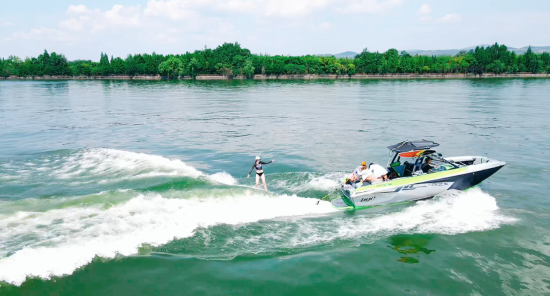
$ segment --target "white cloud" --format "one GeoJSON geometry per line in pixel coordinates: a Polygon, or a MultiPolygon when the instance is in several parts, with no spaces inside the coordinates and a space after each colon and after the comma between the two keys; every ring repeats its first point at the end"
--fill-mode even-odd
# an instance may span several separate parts
{"type": "Polygon", "coordinates": [[[178,0],[151,0],[147,2],[147,5],[144,11],[144,15],[149,16],[165,16],[170,18],[173,20],[178,20],[188,18],[197,17],[196,11],[191,10],[198,6],[208,4],[209,0],[198,1],[178,0]]]}
{"type": "Polygon", "coordinates": [[[423,15],[425,15],[430,14],[431,10],[429,5],[425,3],[420,7],[420,8],[418,12],[418,14],[423,15]]]}
{"type": "Polygon", "coordinates": [[[72,40],[67,33],[62,31],[49,28],[42,27],[38,29],[33,29],[28,32],[19,32],[13,33],[12,37],[16,39],[35,40],[41,40],[64,41],[72,40]]]}
{"type": "Polygon", "coordinates": [[[84,5],[70,5],[67,11],[68,14],[77,14],[81,16],[77,18],[72,18],[60,21],[59,26],[62,29],[73,31],[81,31],[85,29],[92,33],[96,33],[111,28],[119,29],[117,28],[137,27],[141,26],[141,10],[140,5],[134,6],[123,6],[116,3],[111,9],[104,12],[98,9],[93,10],[89,9],[84,5]]]}
{"type": "Polygon", "coordinates": [[[115,4],[111,10],[105,12],[103,15],[105,19],[109,21],[110,25],[136,27],[140,25],[140,4],[134,7],[130,6],[125,7],[121,5],[115,4]]]}
{"type": "Polygon", "coordinates": [[[98,9],[92,10],[83,5],[70,5],[66,13],[77,16],[65,20],[61,20],[58,24],[60,30],[50,28],[42,27],[38,29],[33,29],[27,32],[17,32],[12,35],[12,39],[41,40],[49,39],[55,41],[64,41],[69,42],[81,39],[83,32],[93,34],[109,29],[113,29],[113,31],[118,31],[118,29],[132,27],[140,27],[142,24],[141,17],[141,9],[139,5],[135,6],[124,6],[116,4],[110,10],[102,11],[98,9]]]}
{"type": "Polygon", "coordinates": [[[271,54],[302,54],[348,50],[360,51],[366,44],[358,44],[357,40],[377,41],[369,49],[382,51],[392,47],[403,49],[408,47],[439,48],[467,46],[474,44],[498,41],[511,46],[547,43],[550,28],[549,13],[531,8],[517,12],[502,12],[483,6],[477,11],[455,11],[445,3],[424,0],[411,4],[401,0],[292,0],[279,1],[275,0],[145,0],[140,7],[128,1],[115,2],[106,8],[97,9],[100,5],[92,1],[71,2],[75,5],[54,5],[50,9],[58,9],[47,14],[43,11],[31,10],[0,17],[0,55],[36,55],[37,49],[47,48],[62,52],[72,59],[78,58],[97,59],[101,51],[120,56],[138,52],[178,53],[199,49],[205,46],[215,47],[224,42],[242,41],[243,45],[255,52],[267,52],[271,54]],[[444,34],[447,26],[456,26],[457,22],[463,25],[450,36],[444,34]],[[334,30],[349,27],[365,27],[375,26],[381,30],[334,30]],[[478,14],[483,14],[477,25],[465,20],[478,14]],[[371,15],[387,14],[387,18],[367,17],[371,15]],[[45,25],[55,17],[54,27],[45,25]],[[326,30],[316,34],[309,34],[316,30],[326,30]],[[432,38],[436,32],[441,38],[432,38]],[[392,31],[398,27],[403,27],[398,31],[392,31]],[[334,41],[327,43],[327,38],[334,41]]]}
{"type": "Polygon", "coordinates": [[[333,27],[332,26],[329,22],[324,22],[318,25],[314,25],[313,24],[312,29],[322,31],[328,30],[333,27]]]}
{"type": "Polygon", "coordinates": [[[461,21],[462,18],[460,14],[456,13],[451,13],[444,16],[443,17],[435,18],[431,16],[431,9],[429,5],[425,3],[419,8],[418,14],[420,15],[419,19],[420,21],[429,22],[433,22],[443,24],[453,23],[457,23],[461,21]]]}
{"type": "Polygon", "coordinates": [[[80,21],[74,18],[69,19],[60,21],[59,26],[60,28],[72,31],[81,31],[83,27],[83,22],[81,19],[80,21]]]}
{"type": "MultiPolygon", "coordinates": [[[[234,12],[262,16],[289,17],[297,17],[312,13],[317,10],[326,6],[335,0],[304,0],[300,1],[290,0],[240,0],[220,1],[204,0],[200,1],[184,0],[149,0],[147,4],[144,14],[148,16],[166,16],[174,20],[179,20],[191,17],[196,17],[200,10],[204,9],[212,11],[213,10],[234,12]]],[[[209,14],[206,10],[204,14],[209,14]]]]}
{"type": "Polygon", "coordinates": [[[218,25],[219,31],[220,33],[225,34],[233,31],[234,30],[234,26],[229,22],[220,22],[218,25]]]}
{"type": "Polygon", "coordinates": [[[330,3],[325,0],[303,0],[299,1],[293,0],[268,0],[265,4],[265,15],[268,16],[293,17],[297,17],[312,13],[317,10],[326,6],[330,3]]]}
{"type": "Polygon", "coordinates": [[[168,44],[174,44],[180,41],[176,36],[178,36],[181,31],[175,28],[169,28],[164,30],[162,31],[164,32],[158,33],[153,35],[152,39],[158,42],[160,42],[168,44]]]}
{"type": "Polygon", "coordinates": [[[92,11],[88,9],[85,5],[70,5],[67,10],[67,13],[70,14],[78,14],[87,13],[91,13],[92,11]]]}
{"type": "Polygon", "coordinates": [[[258,11],[260,3],[256,1],[236,0],[232,0],[228,1],[222,1],[216,5],[216,8],[222,10],[235,12],[248,13],[256,11],[258,11]]]}
{"type": "Polygon", "coordinates": [[[381,1],[375,0],[352,0],[348,1],[344,7],[337,7],[336,11],[344,13],[379,13],[393,9],[401,5],[404,2],[401,0],[385,0],[381,1]]]}
{"type": "Polygon", "coordinates": [[[450,13],[443,17],[436,19],[436,22],[441,23],[456,23],[460,22],[462,18],[460,14],[454,13],[450,13]]]}
{"type": "Polygon", "coordinates": [[[165,16],[175,20],[181,20],[198,16],[202,14],[210,14],[213,10],[247,14],[255,16],[290,18],[298,18],[313,14],[324,9],[326,10],[331,9],[334,11],[342,13],[374,13],[386,11],[402,4],[402,0],[353,0],[346,2],[335,0],[240,0],[219,1],[205,0],[200,1],[184,0],[149,0],[143,15],[150,16],[165,16]]]}

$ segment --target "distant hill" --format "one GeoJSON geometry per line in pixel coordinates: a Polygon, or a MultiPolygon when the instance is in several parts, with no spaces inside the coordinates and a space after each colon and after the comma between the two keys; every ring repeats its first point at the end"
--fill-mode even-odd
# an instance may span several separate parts
{"type": "MultiPolygon", "coordinates": [[[[550,54],[550,46],[531,46],[531,50],[536,53],[540,54],[544,52],[549,52],[550,54]]],[[[528,47],[529,46],[524,46],[526,47],[518,48],[509,48],[509,50],[513,51],[517,54],[523,54],[527,51],[528,47]]]]}
{"type": "MultiPolygon", "coordinates": [[[[478,46],[482,46],[487,47],[492,45],[488,44],[479,44],[481,45],[472,46],[464,48],[458,49],[432,50],[422,50],[416,49],[406,50],[406,52],[412,55],[435,56],[453,56],[457,54],[463,50],[467,52],[474,49],[478,46]]],[[[348,58],[353,59],[358,53],[350,51],[346,51],[338,54],[319,54],[315,56],[327,57],[332,56],[338,58],[348,58]]],[[[550,46],[531,46],[532,51],[539,54],[545,52],[550,52],[550,46]]],[[[523,47],[519,48],[508,47],[508,50],[516,53],[517,54],[523,54],[528,50],[528,46],[523,47]]]]}
{"type": "MultiPolygon", "coordinates": [[[[437,56],[453,56],[457,54],[462,50],[467,51],[474,49],[478,46],[484,46],[486,47],[491,45],[487,44],[481,44],[483,45],[478,45],[460,49],[433,50],[419,50],[415,49],[411,50],[406,50],[406,52],[412,55],[437,56]]],[[[531,46],[532,51],[536,53],[550,52],[550,46],[531,46]]],[[[508,50],[516,53],[517,54],[524,54],[527,50],[529,46],[518,48],[508,47],[508,50]]]]}
{"type": "Polygon", "coordinates": [[[358,55],[358,53],[350,51],[348,51],[341,53],[333,55],[337,58],[355,58],[356,55],[358,55]]]}
{"type": "Polygon", "coordinates": [[[347,51],[342,53],[336,54],[319,54],[315,56],[327,57],[332,56],[333,56],[336,58],[349,58],[353,59],[358,53],[350,51],[347,51]]]}

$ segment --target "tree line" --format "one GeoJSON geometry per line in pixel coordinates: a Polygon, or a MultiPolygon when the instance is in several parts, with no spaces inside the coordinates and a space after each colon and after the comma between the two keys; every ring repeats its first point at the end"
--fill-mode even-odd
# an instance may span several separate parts
{"type": "Polygon", "coordinates": [[[14,56],[0,59],[0,77],[12,76],[27,77],[49,75],[76,76],[147,75],[159,75],[170,78],[186,76],[194,78],[199,74],[215,74],[231,76],[242,75],[248,77],[258,74],[273,75],[278,76],[284,74],[317,74],[321,75],[332,74],[342,75],[365,74],[397,74],[402,73],[429,74],[469,73],[480,75],[486,72],[499,74],[524,72],[533,73],[550,73],[550,54],[545,52],[541,54],[534,53],[529,46],[527,53],[520,55],[509,51],[505,45],[496,44],[486,47],[477,47],[467,52],[463,51],[454,56],[413,56],[404,51],[399,52],[395,49],[390,49],[383,53],[369,51],[365,49],[353,59],[317,56],[313,55],[299,56],[289,56],[253,54],[247,49],[241,47],[239,43],[225,43],[214,49],[205,48],[194,52],[176,55],[142,54],[129,55],[124,59],[101,53],[100,61],[82,60],[68,61],[64,55],[46,51],[37,57],[28,57],[24,59],[14,56]]]}

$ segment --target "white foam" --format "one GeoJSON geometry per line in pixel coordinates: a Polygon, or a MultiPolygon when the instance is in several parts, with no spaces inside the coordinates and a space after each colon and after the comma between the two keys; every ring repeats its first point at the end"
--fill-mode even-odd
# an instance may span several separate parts
{"type": "MultiPolygon", "coordinates": [[[[169,199],[158,194],[140,195],[129,194],[125,199],[131,199],[108,208],[103,204],[88,204],[54,209],[36,208],[34,213],[22,207],[11,213],[2,213],[0,220],[0,280],[19,285],[29,276],[46,278],[68,274],[90,262],[96,256],[112,258],[118,255],[134,255],[142,244],[157,246],[170,242],[174,239],[192,236],[197,228],[223,224],[235,225],[283,217],[290,221],[307,214],[323,214],[335,211],[328,202],[322,201],[317,207],[316,200],[291,196],[274,196],[254,190],[227,191],[220,189],[211,192],[200,189],[200,193],[189,192],[195,199],[169,199]],[[221,191],[223,196],[216,196],[221,191]]],[[[500,213],[495,198],[477,189],[466,192],[450,192],[432,200],[418,202],[398,212],[373,216],[357,211],[354,216],[335,217],[319,220],[303,220],[294,228],[276,228],[271,233],[261,234],[254,238],[236,236],[228,239],[233,241],[246,240],[245,248],[255,242],[265,245],[254,250],[272,250],[271,238],[277,238],[276,244],[283,244],[287,248],[315,245],[342,239],[354,240],[369,236],[378,237],[401,233],[427,233],[454,234],[493,229],[517,220],[500,213]]],[[[228,173],[222,172],[208,176],[179,160],[172,160],[160,156],[105,149],[93,149],[79,152],[51,161],[58,164],[53,173],[56,177],[79,181],[80,176],[92,176],[91,181],[102,179],[108,181],[117,178],[136,178],[163,175],[201,176],[217,183],[237,185],[237,180],[228,173]]],[[[320,176],[299,176],[296,183],[290,184],[293,180],[278,180],[281,184],[294,192],[310,189],[327,190],[335,189],[344,173],[330,173],[320,176]]]]}
{"type": "MultiPolygon", "coordinates": [[[[451,235],[461,233],[476,232],[498,228],[504,224],[511,224],[518,221],[514,218],[502,214],[496,204],[495,198],[478,190],[473,190],[465,193],[461,192],[448,193],[436,199],[395,207],[379,208],[374,211],[358,211],[350,215],[335,215],[312,219],[305,219],[301,217],[284,217],[248,226],[239,226],[223,230],[223,239],[216,235],[219,230],[211,229],[202,230],[201,235],[204,240],[204,246],[198,246],[186,249],[186,253],[195,254],[202,258],[221,259],[231,259],[237,255],[265,253],[269,254],[279,251],[287,251],[291,249],[302,249],[313,246],[348,245],[369,244],[386,237],[398,234],[430,233],[451,235]],[[211,237],[215,238],[216,244],[209,244],[211,237]]],[[[167,250],[176,254],[181,250],[175,246],[175,250],[167,250]]]]}
{"type": "Polygon", "coordinates": [[[15,165],[8,163],[2,165],[9,169],[14,168],[12,174],[6,173],[0,173],[0,180],[8,182],[29,178],[42,181],[59,182],[70,185],[95,184],[107,184],[134,179],[144,179],[163,176],[181,176],[195,178],[202,176],[213,182],[229,185],[236,185],[238,181],[228,173],[220,172],[209,176],[178,159],[170,159],[162,156],[111,149],[86,149],[73,151],[66,155],[56,155],[53,161],[46,157],[37,161],[41,166],[28,162],[22,162],[15,165]]]}
{"type": "Polygon", "coordinates": [[[331,173],[326,173],[321,176],[312,178],[302,185],[297,188],[303,190],[318,190],[327,191],[336,189],[340,185],[341,181],[347,174],[340,172],[329,172],[331,173]]]}
{"type": "Polygon", "coordinates": [[[315,178],[309,181],[305,186],[305,188],[313,189],[318,190],[323,190],[327,191],[332,190],[338,187],[339,183],[337,180],[324,177],[318,177],[320,178],[315,178]]]}
{"type": "Polygon", "coordinates": [[[327,173],[320,175],[313,173],[304,172],[302,173],[292,173],[296,177],[293,179],[279,179],[274,181],[274,186],[278,188],[283,188],[291,191],[292,192],[299,192],[311,190],[329,191],[337,188],[341,181],[345,177],[346,173],[336,172],[327,173]]]}
{"type": "Polygon", "coordinates": [[[235,185],[238,183],[236,179],[228,173],[226,172],[219,172],[209,176],[209,179],[215,182],[227,185],[235,185]]]}
{"type": "Polygon", "coordinates": [[[29,276],[35,276],[47,279],[53,276],[60,276],[71,273],[76,269],[88,263],[95,257],[113,258],[117,255],[135,255],[142,244],[157,246],[168,242],[176,238],[183,238],[191,236],[197,227],[206,227],[218,224],[239,224],[285,216],[328,213],[335,211],[327,201],[315,206],[315,200],[290,196],[270,196],[253,191],[236,196],[210,197],[206,199],[169,199],[156,195],[146,196],[140,195],[124,203],[105,209],[101,206],[71,207],[40,212],[20,212],[0,218],[0,229],[5,231],[0,234],[0,279],[19,286],[29,276]]]}
{"type": "Polygon", "coordinates": [[[109,176],[116,177],[120,176],[129,177],[143,177],[163,175],[176,175],[198,177],[203,173],[177,159],[172,160],[161,156],[113,149],[87,149],[78,151],[63,159],[62,166],[56,169],[51,173],[56,177],[62,179],[71,179],[81,176],[84,172],[86,177],[95,176],[109,176]]]}
{"type": "MultiPolygon", "coordinates": [[[[405,233],[432,233],[453,235],[462,233],[473,232],[495,229],[504,224],[512,224],[518,220],[502,214],[497,206],[496,199],[488,194],[483,192],[479,189],[473,189],[467,192],[451,191],[431,200],[420,201],[398,212],[375,216],[359,215],[352,218],[335,218],[332,223],[334,232],[327,231],[321,236],[308,230],[301,232],[299,242],[303,244],[317,244],[338,239],[353,239],[371,235],[384,236],[405,233]]],[[[301,224],[301,228],[312,228],[308,224],[318,224],[314,222],[301,224]]]]}

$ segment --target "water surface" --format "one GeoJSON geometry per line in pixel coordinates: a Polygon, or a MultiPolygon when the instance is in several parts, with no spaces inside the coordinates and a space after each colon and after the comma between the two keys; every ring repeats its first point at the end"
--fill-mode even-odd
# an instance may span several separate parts
{"type": "Polygon", "coordinates": [[[262,81],[191,82],[187,81],[0,81],[0,280],[0,294],[137,295],[203,294],[334,295],[483,294],[487,295],[550,294],[550,237],[548,179],[550,79],[478,79],[470,80],[262,81]],[[477,189],[467,192],[450,192],[431,200],[368,211],[338,212],[325,202],[316,205],[316,200],[336,188],[340,179],[362,161],[386,164],[388,144],[423,138],[437,141],[444,156],[480,155],[508,162],[506,166],[477,189]],[[270,193],[253,190],[253,179],[245,178],[257,154],[276,163],[265,166],[270,193]]]}

